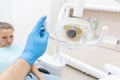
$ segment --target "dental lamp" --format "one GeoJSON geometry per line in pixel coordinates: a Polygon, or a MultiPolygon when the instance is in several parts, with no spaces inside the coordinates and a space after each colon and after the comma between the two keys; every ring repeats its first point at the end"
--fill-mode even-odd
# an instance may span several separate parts
{"type": "Polygon", "coordinates": [[[59,42],[64,43],[71,43],[69,44],[75,43],[76,45],[76,43],[80,45],[86,44],[89,45],[93,45],[98,43],[102,41],[106,35],[108,28],[109,27],[104,26],[102,29],[102,31],[100,35],[97,39],[92,39],[91,29],[90,26],[89,22],[85,21],[86,20],[81,19],[83,12],[85,0],[76,0],[76,2],[74,4],[68,3],[62,5],[60,12],[57,19],[57,24],[55,26],[55,37],[54,35],[50,33],[50,38],[51,38],[59,42]],[[70,17],[69,15],[66,16],[65,14],[70,14],[69,11],[66,10],[71,10],[69,9],[74,9],[73,16],[74,17],[70,17]],[[69,41],[68,39],[69,37],[69,41]],[[68,13],[65,13],[66,12],[68,13]]]}

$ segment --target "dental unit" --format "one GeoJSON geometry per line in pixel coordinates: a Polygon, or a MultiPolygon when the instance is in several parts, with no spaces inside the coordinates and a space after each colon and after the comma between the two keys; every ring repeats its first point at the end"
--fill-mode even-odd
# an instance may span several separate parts
{"type": "MultiPolygon", "coordinates": [[[[75,68],[92,76],[93,76],[98,79],[102,80],[102,78],[108,77],[113,74],[114,75],[120,75],[120,69],[112,65],[108,64],[105,65],[105,70],[107,70],[107,73],[89,65],[81,61],[69,56],[65,54],[64,53],[61,49],[63,47],[61,47],[62,45],[67,47],[68,48],[79,48],[77,47],[81,48],[83,46],[90,47],[88,46],[94,45],[92,46],[99,44],[106,36],[108,29],[108,27],[103,25],[101,33],[98,38],[93,39],[92,37],[90,23],[87,21],[82,19],[81,16],[82,18],[84,8],[85,0],[76,0],[76,2],[74,3],[66,3],[62,5],[60,12],[58,16],[56,25],[55,26],[55,34],[49,33],[49,36],[52,39],[58,42],[60,46],[58,48],[58,52],[55,57],[47,54],[43,55],[43,57],[41,58],[39,58],[38,62],[40,61],[41,64],[45,66],[46,66],[46,68],[51,67],[54,69],[61,68],[65,66],[65,64],[69,65],[75,68]],[[69,15],[66,14],[70,14],[69,11],[71,9],[73,9],[73,13],[71,18],[69,15]],[[57,61],[54,61],[55,60],[57,61]]],[[[49,68],[49,71],[55,73],[55,70],[54,72],[49,68]]],[[[96,28],[94,25],[94,29],[96,28]]],[[[104,79],[107,80],[109,79],[104,79]]],[[[47,31],[49,32],[49,30],[47,31]]]]}

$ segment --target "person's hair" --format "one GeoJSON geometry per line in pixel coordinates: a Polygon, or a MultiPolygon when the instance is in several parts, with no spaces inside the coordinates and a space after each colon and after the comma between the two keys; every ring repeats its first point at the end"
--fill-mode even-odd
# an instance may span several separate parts
{"type": "Polygon", "coordinates": [[[0,22],[0,29],[12,29],[14,32],[14,29],[12,25],[6,22],[0,22]]]}

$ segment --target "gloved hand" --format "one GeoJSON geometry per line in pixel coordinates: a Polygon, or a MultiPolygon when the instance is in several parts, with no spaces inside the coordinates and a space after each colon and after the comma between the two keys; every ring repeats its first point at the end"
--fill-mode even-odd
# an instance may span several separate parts
{"type": "Polygon", "coordinates": [[[41,28],[44,27],[44,23],[46,19],[46,16],[43,16],[38,22],[36,25],[33,29],[31,33],[29,34],[27,42],[22,55],[21,54],[20,58],[26,60],[30,65],[31,67],[33,63],[41,56],[42,56],[42,53],[43,55],[46,50],[47,45],[48,41],[48,32],[44,31],[44,33],[40,31],[42,31],[41,28]]]}

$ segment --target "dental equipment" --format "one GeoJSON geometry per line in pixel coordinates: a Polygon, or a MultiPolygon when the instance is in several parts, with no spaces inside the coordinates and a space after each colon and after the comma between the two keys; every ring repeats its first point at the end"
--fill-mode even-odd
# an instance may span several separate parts
{"type": "MultiPolygon", "coordinates": [[[[55,36],[51,34],[50,33],[50,37],[52,37],[52,39],[56,40],[62,44],[66,46],[71,47],[71,46],[76,47],[76,45],[85,46],[93,45],[97,44],[101,41],[103,40],[106,35],[107,31],[108,28],[106,26],[102,28],[102,32],[98,39],[92,39],[91,37],[91,33],[90,24],[86,21],[82,19],[81,19],[83,12],[85,0],[76,0],[76,3],[74,4],[67,3],[62,6],[58,17],[55,31],[55,36]],[[73,9],[74,9],[73,17],[69,17],[69,16],[66,17],[64,16],[65,12],[68,8],[68,10],[73,9]]],[[[93,67],[73,58],[69,56],[64,54],[64,52],[59,51],[58,53],[58,57],[59,55],[64,61],[65,59],[66,64],[67,64],[76,68],[80,70],[97,78],[102,78],[108,76],[108,74],[93,67]]]]}
{"type": "MultiPolygon", "coordinates": [[[[59,45],[64,45],[69,48],[74,48],[79,46],[79,48],[82,46],[86,46],[87,48],[87,46],[99,44],[105,37],[107,33],[108,28],[109,27],[105,26],[102,28],[102,32],[101,33],[97,39],[92,39],[91,35],[91,30],[89,22],[85,21],[86,20],[81,19],[83,12],[85,0],[76,0],[76,3],[70,4],[72,3],[67,3],[62,5],[60,12],[57,19],[57,23],[55,27],[56,27],[55,30],[55,34],[49,33],[49,37],[54,40],[55,40],[59,43],[61,44],[59,45]],[[71,17],[68,15],[65,14],[69,14],[69,10],[72,9],[74,10],[73,16],[72,14],[72,17],[71,17]]],[[[67,64],[73,67],[78,69],[78,70],[82,71],[99,79],[104,78],[109,76],[109,74],[100,70],[85,63],[81,61],[71,57],[65,54],[64,53],[63,51],[59,50],[56,60],[57,58],[58,62],[62,64],[63,65],[58,65],[64,67],[64,64],[67,64]]],[[[43,60],[43,62],[51,66],[54,66],[55,68],[54,62],[53,58],[49,60],[43,60]]],[[[59,48],[61,48],[60,46],[59,48]]]]}

